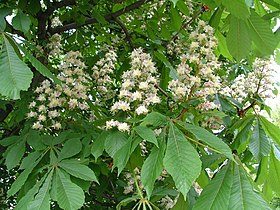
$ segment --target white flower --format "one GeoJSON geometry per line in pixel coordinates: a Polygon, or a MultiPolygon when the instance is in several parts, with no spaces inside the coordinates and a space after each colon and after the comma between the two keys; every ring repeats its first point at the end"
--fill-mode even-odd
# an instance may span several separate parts
{"type": "Polygon", "coordinates": [[[32,111],[27,114],[27,118],[30,118],[38,116],[37,115],[37,113],[32,111]]]}
{"type": "Polygon", "coordinates": [[[56,110],[52,110],[54,111],[49,111],[48,113],[48,117],[52,119],[53,118],[55,118],[59,116],[59,112],[56,110]]]}
{"type": "Polygon", "coordinates": [[[106,128],[107,130],[117,126],[119,125],[119,122],[114,120],[109,120],[111,121],[106,121],[106,128]]]}
{"type": "Polygon", "coordinates": [[[46,112],[47,109],[46,108],[44,105],[40,105],[38,109],[39,112],[46,112]]]}
{"type": "Polygon", "coordinates": [[[57,130],[61,129],[61,127],[62,127],[60,122],[55,122],[52,127],[57,130]]]}
{"type": "Polygon", "coordinates": [[[38,121],[42,121],[42,122],[46,121],[46,116],[41,114],[38,116],[38,121]]]}
{"type": "Polygon", "coordinates": [[[73,108],[77,107],[78,103],[77,99],[70,99],[68,103],[69,104],[69,108],[71,109],[75,109],[73,108]]]}
{"type": "Polygon", "coordinates": [[[130,128],[128,124],[126,123],[119,123],[118,126],[118,130],[122,132],[123,132],[127,131],[128,132],[130,128]]]}
{"type": "Polygon", "coordinates": [[[43,127],[42,123],[41,125],[39,121],[38,121],[34,123],[32,127],[34,129],[36,129],[41,130],[43,127]]]}
{"type": "Polygon", "coordinates": [[[143,105],[140,106],[135,110],[137,114],[137,115],[146,114],[147,114],[149,110],[143,105]]]}
{"type": "Polygon", "coordinates": [[[140,92],[139,91],[135,91],[137,92],[132,93],[132,99],[133,101],[137,100],[141,101],[142,100],[142,96],[140,92]]]}
{"type": "Polygon", "coordinates": [[[146,82],[140,82],[139,87],[139,89],[143,90],[147,90],[149,87],[148,83],[146,82]]]}
{"type": "Polygon", "coordinates": [[[46,99],[45,95],[44,94],[40,94],[38,98],[36,99],[39,101],[45,101],[46,99]]]}
{"type": "Polygon", "coordinates": [[[29,104],[29,108],[32,108],[36,106],[36,103],[37,102],[33,101],[29,104]]]}

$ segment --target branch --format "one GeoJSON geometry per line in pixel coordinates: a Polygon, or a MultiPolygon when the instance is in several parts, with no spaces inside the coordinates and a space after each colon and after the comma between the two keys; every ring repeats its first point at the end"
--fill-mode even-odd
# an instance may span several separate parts
{"type": "MultiPolygon", "coordinates": [[[[147,2],[152,1],[150,0],[140,0],[128,6],[113,13],[109,14],[104,17],[106,21],[114,20],[121,15],[133,10],[137,9],[147,2]]],[[[61,26],[54,28],[49,31],[51,35],[55,34],[56,33],[61,33],[68,30],[73,29],[74,29],[87,25],[93,24],[98,22],[96,18],[87,18],[84,24],[71,23],[61,26]]]]}
{"type": "Polygon", "coordinates": [[[76,0],[66,0],[59,2],[55,2],[51,4],[51,5],[47,10],[43,12],[42,10],[37,14],[38,26],[38,32],[37,30],[38,35],[38,39],[41,40],[45,40],[46,38],[47,33],[46,24],[47,21],[54,11],[60,8],[67,6],[75,5],[76,4],[76,0]]]}
{"type": "Polygon", "coordinates": [[[126,38],[128,42],[131,49],[132,51],[134,48],[133,43],[129,32],[124,23],[118,18],[115,19],[115,20],[122,29],[126,36],[126,38]]]}
{"type": "Polygon", "coordinates": [[[13,108],[12,104],[6,104],[6,109],[5,110],[1,109],[0,110],[0,123],[2,123],[7,117],[10,113],[11,111],[12,113],[13,108]]]}
{"type": "Polygon", "coordinates": [[[20,31],[15,29],[10,23],[9,25],[9,23],[5,18],[6,26],[6,30],[5,31],[10,33],[13,34],[17,34],[19,36],[24,38],[25,40],[26,38],[26,37],[23,32],[20,31]]]}

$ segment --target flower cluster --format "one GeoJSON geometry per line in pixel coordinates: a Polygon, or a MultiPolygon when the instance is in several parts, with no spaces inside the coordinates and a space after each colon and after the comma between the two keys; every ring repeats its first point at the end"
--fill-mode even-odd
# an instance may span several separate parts
{"type": "Polygon", "coordinates": [[[197,98],[201,101],[197,108],[201,110],[206,110],[213,109],[217,107],[213,102],[211,96],[217,93],[220,88],[220,79],[216,74],[216,70],[220,68],[220,64],[215,56],[214,51],[217,45],[217,41],[214,35],[213,28],[206,24],[204,21],[200,20],[196,29],[192,32],[190,34],[188,43],[184,44],[189,47],[186,49],[187,53],[180,55],[181,61],[177,68],[177,77],[169,82],[169,88],[175,100],[183,102],[189,100],[193,98],[197,98]]]}
{"type": "Polygon", "coordinates": [[[243,103],[249,98],[253,98],[257,95],[263,99],[270,98],[273,96],[272,90],[273,88],[272,77],[272,72],[270,68],[269,67],[269,61],[263,60],[257,58],[253,64],[253,71],[245,75],[246,74],[241,74],[236,77],[232,82],[231,84],[228,84],[228,82],[223,83],[224,87],[221,91],[221,94],[231,97],[238,101],[238,102],[243,103]]]}
{"type": "Polygon", "coordinates": [[[49,44],[48,42],[47,47],[49,50],[49,56],[52,57],[58,57],[60,54],[61,56],[62,50],[61,51],[62,46],[61,41],[62,39],[60,34],[54,34],[49,40],[49,44]]]}
{"type": "MultiPolygon", "coordinates": [[[[157,84],[156,69],[153,63],[149,54],[143,52],[141,48],[134,50],[131,55],[131,69],[123,73],[122,78],[122,83],[120,91],[118,95],[118,100],[112,105],[111,110],[112,113],[117,113],[118,111],[129,112],[133,112],[137,115],[146,115],[149,111],[149,106],[160,103],[160,99],[157,93],[157,88],[154,86],[157,84]]],[[[110,129],[112,127],[118,127],[119,131],[119,125],[123,125],[114,121],[110,121],[106,124],[106,128],[110,129]]]]}
{"type": "Polygon", "coordinates": [[[33,125],[33,129],[54,129],[58,130],[62,128],[60,120],[60,115],[66,115],[68,111],[81,112],[89,110],[89,106],[87,103],[89,96],[89,85],[90,83],[89,76],[84,72],[85,64],[79,60],[80,55],[79,52],[74,52],[70,51],[72,52],[67,53],[60,67],[62,71],[59,75],[58,78],[62,81],[62,85],[57,85],[53,86],[49,80],[44,80],[40,86],[36,88],[35,92],[38,96],[30,103],[29,107],[31,111],[27,115],[28,118],[34,118],[37,120],[33,125]]]}
{"type": "Polygon", "coordinates": [[[96,93],[96,97],[103,101],[105,101],[115,96],[115,92],[113,88],[114,84],[114,82],[112,78],[113,72],[114,74],[115,65],[117,61],[117,57],[116,53],[112,50],[110,50],[105,54],[105,58],[100,59],[92,68],[93,72],[92,76],[93,80],[93,82],[95,82],[96,93]]]}
{"type": "Polygon", "coordinates": [[[160,103],[160,99],[157,94],[157,89],[154,84],[157,84],[156,69],[153,63],[149,54],[143,52],[141,48],[140,48],[133,51],[131,55],[131,69],[123,73],[122,78],[123,82],[118,96],[119,100],[112,105],[111,110],[114,114],[118,111],[129,111],[134,109],[137,115],[145,114],[149,113],[148,106],[160,103]]]}
{"type": "Polygon", "coordinates": [[[124,187],[124,192],[122,193],[126,194],[133,193],[135,192],[135,178],[136,179],[138,185],[141,190],[144,190],[144,188],[140,179],[140,170],[137,168],[135,168],[133,173],[134,173],[133,175],[132,173],[127,173],[125,174],[125,178],[127,182],[127,186],[124,187]],[[134,179],[134,174],[136,175],[134,179]]]}
{"type": "Polygon", "coordinates": [[[162,207],[164,208],[162,209],[168,210],[172,208],[174,208],[172,207],[176,204],[177,200],[177,199],[174,200],[167,195],[160,200],[160,204],[158,204],[162,207]]]}

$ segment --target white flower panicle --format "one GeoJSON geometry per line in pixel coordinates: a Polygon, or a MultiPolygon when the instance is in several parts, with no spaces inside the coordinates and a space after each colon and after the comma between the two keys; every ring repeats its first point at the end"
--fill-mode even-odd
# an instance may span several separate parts
{"type": "Polygon", "coordinates": [[[35,118],[37,121],[33,124],[33,128],[41,130],[44,129],[53,130],[58,130],[62,128],[61,119],[61,115],[65,115],[67,111],[72,111],[77,113],[82,112],[89,110],[89,106],[87,102],[89,98],[90,84],[90,78],[88,74],[84,71],[85,65],[80,59],[81,56],[79,52],[73,52],[71,51],[65,55],[65,58],[60,66],[61,72],[58,77],[62,81],[62,85],[52,85],[49,80],[44,80],[39,87],[36,88],[35,92],[38,96],[29,104],[30,111],[27,115],[27,118],[35,118]]]}
{"type": "Polygon", "coordinates": [[[119,100],[115,102],[111,108],[111,112],[115,113],[118,111],[134,111],[138,115],[146,115],[149,111],[148,109],[150,105],[152,105],[160,103],[160,99],[157,94],[157,90],[154,84],[157,84],[156,69],[149,54],[143,52],[141,48],[140,48],[133,51],[131,55],[131,69],[123,73],[122,78],[123,82],[118,97],[119,100]]]}
{"type": "Polygon", "coordinates": [[[253,62],[253,71],[246,74],[240,74],[233,80],[230,85],[226,80],[223,85],[225,87],[221,90],[221,94],[231,97],[238,101],[243,104],[246,99],[253,98],[257,95],[263,99],[265,99],[273,97],[273,92],[272,71],[269,67],[270,62],[266,60],[262,60],[258,58],[253,62]]]}
{"type": "Polygon", "coordinates": [[[93,80],[96,84],[95,86],[97,94],[97,96],[100,100],[101,101],[105,101],[114,97],[115,96],[115,92],[113,88],[114,87],[114,83],[112,75],[113,75],[115,68],[115,67],[117,60],[117,55],[114,50],[110,49],[109,49],[104,58],[100,59],[92,68],[93,72],[92,76],[93,80]]]}
{"type": "Polygon", "coordinates": [[[219,63],[217,58],[214,53],[214,50],[217,46],[217,41],[214,36],[214,32],[213,28],[205,23],[204,21],[200,20],[196,29],[192,32],[190,34],[188,42],[186,42],[182,48],[182,52],[184,51],[188,52],[180,55],[181,62],[177,68],[177,74],[178,78],[170,81],[168,87],[173,96],[176,101],[183,102],[191,99],[192,98],[197,98],[200,100],[200,104],[196,107],[201,110],[205,110],[214,109],[218,106],[211,101],[213,97],[209,97],[217,93],[221,86],[219,77],[216,74],[216,70],[219,69],[221,64],[219,63]]]}

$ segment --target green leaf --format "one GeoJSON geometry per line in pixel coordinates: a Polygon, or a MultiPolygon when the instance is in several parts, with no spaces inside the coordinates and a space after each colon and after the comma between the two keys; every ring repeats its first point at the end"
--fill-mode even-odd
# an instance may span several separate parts
{"type": "MultiPolygon", "coordinates": [[[[210,21],[209,19],[209,24],[214,28],[218,28],[220,22],[224,9],[224,7],[218,7],[215,11],[211,17],[210,21]]],[[[218,31],[217,29],[216,34],[218,31]]]]}
{"type": "Polygon", "coordinates": [[[8,170],[10,170],[16,166],[18,165],[24,154],[25,150],[25,141],[22,139],[19,143],[13,144],[15,145],[10,146],[10,150],[9,150],[5,159],[5,165],[6,165],[8,170]]]}
{"type": "Polygon", "coordinates": [[[33,149],[38,150],[42,150],[46,149],[46,145],[44,143],[43,145],[42,139],[39,133],[33,130],[30,130],[28,134],[26,138],[27,138],[27,142],[33,149]]]}
{"type": "Polygon", "coordinates": [[[176,31],[180,30],[182,23],[182,18],[177,9],[173,7],[171,7],[171,15],[170,13],[171,17],[172,26],[176,31]]]}
{"type": "Polygon", "coordinates": [[[239,166],[231,162],[231,163],[223,167],[223,169],[217,173],[212,181],[206,186],[201,195],[195,204],[193,209],[198,210],[202,209],[209,210],[224,209],[237,210],[244,209],[242,210],[261,209],[269,209],[263,202],[263,200],[257,196],[246,175],[241,166],[239,166]]]}
{"type": "Polygon", "coordinates": [[[17,142],[23,139],[19,136],[11,136],[6,138],[5,138],[1,140],[0,141],[0,145],[4,146],[6,147],[16,143],[17,142]]]}
{"type": "Polygon", "coordinates": [[[227,165],[223,167],[221,171],[220,171],[215,175],[214,179],[209,182],[209,185],[204,188],[200,196],[195,204],[193,208],[193,210],[210,209],[216,210],[221,209],[228,209],[227,207],[229,203],[230,195],[230,190],[232,186],[233,182],[233,173],[230,166],[228,165],[227,165]]]}
{"type": "Polygon", "coordinates": [[[105,18],[97,11],[95,10],[91,10],[91,12],[93,16],[94,17],[95,17],[98,22],[102,24],[106,24],[107,22],[105,18]]]}
{"type": "Polygon", "coordinates": [[[33,163],[30,163],[29,167],[27,168],[22,172],[21,172],[17,178],[13,183],[11,187],[8,191],[8,197],[12,196],[13,195],[19,191],[26,181],[28,177],[31,173],[33,169],[41,160],[44,156],[45,155],[40,155],[42,156],[33,163]]]}
{"type": "Polygon", "coordinates": [[[36,58],[31,54],[30,54],[26,48],[21,46],[22,45],[17,45],[31,63],[33,67],[35,67],[37,71],[41,73],[44,76],[52,80],[53,81],[57,84],[61,84],[61,82],[56,76],[52,74],[50,70],[44,65],[36,58]]]}
{"type": "Polygon", "coordinates": [[[158,148],[158,144],[157,139],[155,135],[155,134],[152,129],[145,127],[140,125],[140,126],[135,127],[134,129],[139,136],[144,140],[148,140],[147,141],[152,143],[156,145],[158,148]]]}
{"type": "Polygon", "coordinates": [[[24,195],[25,196],[21,198],[17,204],[14,210],[29,210],[29,203],[33,200],[35,195],[38,191],[44,180],[46,179],[47,173],[46,173],[42,179],[40,181],[36,182],[36,184],[24,195]]]}
{"type": "Polygon", "coordinates": [[[12,19],[12,24],[14,28],[23,32],[26,33],[28,32],[30,28],[31,22],[30,18],[20,10],[18,10],[18,12],[16,16],[12,19]]]}
{"type": "Polygon", "coordinates": [[[164,54],[161,51],[157,50],[159,51],[155,51],[154,54],[159,60],[163,62],[163,63],[170,71],[169,76],[173,79],[178,79],[178,77],[177,73],[175,69],[172,65],[168,60],[164,54]]]}
{"type": "Polygon", "coordinates": [[[141,174],[141,180],[146,192],[149,199],[151,195],[154,187],[154,184],[156,180],[161,173],[163,169],[163,161],[165,149],[166,147],[164,138],[162,138],[160,142],[159,147],[153,147],[149,156],[145,161],[142,167],[141,174]]]}
{"type": "Polygon", "coordinates": [[[22,161],[21,166],[20,164],[20,169],[25,169],[29,167],[30,165],[30,163],[36,162],[36,161],[42,154],[42,152],[40,151],[34,151],[34,152],[27,154],[29,155],[25,157],[22,161]]]}
{"type": "Polygon", "coordinates": [[[232,60],[233,60],[233,59],[228,49],[226,41],[226,39],[217,29],[216,33],[215,33],[218,40],[218,49],[220,54],[224,56],[224,57],[229,59],[232,60]]]}
{"type": "Polygon", "coordinates": [[[66,177],[65,176],[61,170],[57,169],[56,177],[57,185],[57,190],[56,188],[57,194],[57,202],[60,208],[70,210],[76,210],[80,209],[83,205],[85,201],[85,196],[83,190],[75,184],[73,183],[66,177]]]}
{"type": "Polygon", "coordinates": [[[184,0],[178,0],[177,2],[177,6],[178,8],[184,15],[189,16],[190,14],[188,6],[185,4],[184,0]]]}
{"type": "Polygon", "coordinates": [[[94,181],[98,183],[98,181],[96,177],[94,172],[87,166],[80,163],[79,161],[75,160],[71,159],[73,160],[62,160],[58,165],[68,173],[71,175],[84,180],[89,181],[94,181]]]}
{"type": "MultiPolygon", "coordinates": [[[[197,139],[207,144],[222,154],[223,154],[228,157],[228,158],[233,160],[232,152],[228,145],[222,141],[223,140],[219,138],[205,129],[201,127],[191,124],[186,124],[184,123],[183,125],[185,125],[183,128],[194,135],[196,139],[197,139]]],[[[182,126],[182,124],[182,123],[179,125],[182,126]]]]}
{"type": "Polygon", "coordinates": [[[53,170],[51,170],[51,171],[44,182],[43,186],[40,189],[34,200],[30,203],[28,209],[31,210],[49,210],[50,208],[50,196],[49,192],[53,175],[53,170]]]}
{"type": "Polygon", "coordinates": [[[256,209],[260,210],[267,209],[271,209],[266,206],[264,206],[262,201],[260,201],[253,189],[253,188],[245,173],[241,167],[234,164],[234,173],[233,182],[231,190],[231,193],[229,201],[229,207],[225,209],[238,210],[242,209],[247,210],[256,209]]]}
{"type": "Polygon", "coordinates": [[[229,31],[226,40],[228,49],[232,56],[236,58],[237,61],[239,61],[243,58],[247,58],[245,57],[249,54],[251,47],[251,40],[246,22],[241,19],[235,17],[231,15],[230,22],[229,31]]]}
{"type": "Polygon", "coordinates": [[[172,177],[178,190],[183,194],[184,198],[186,198],[187,193],[192,185],[193,181],[199,176],[201,168],[201,162],[198,154],[191,144],[187,141],[183,133],[170,121],[169,126],[168,139],[166,153],[163,162],[165,167],[167,171],[172,177]]]}
{"type": "MultiPolygon", "coordinates": [[[[116,167],[118,167],[118,174],[119,176],[122,170],[123,170],[127,163],[129,159],[132,152],[133,152],[131,146],[132,148],[132,138],[129,138],[123,146],[116,151],[114,155],[112,156],[114,161],[114,166],[113,164],[112,170],[116,167]]],[[[134,148],[135,150],[135,147],[134,148]]]]}
{"type": "Polygon", "coordinates": [[[141,125],[144,126],[152,125],[153,127],[157,127],[163,125],[164,125],[168,122],[168,118],[165,116],[157,112],[152,112],[148,114],[142,121],[141,125]]]}
{"type": "Polygon", "coordinates": [[[256,124],[250,141],[249,148],[255,158],[259,161],[261,160],[261,158],[268,155],[270,151],[271,146],[269,141],[262,127],[257,119],[256,124]]]}
{"type": "Polygon", "coordinates": [[[105,151],[112,157],[114,157],[115,153],[127,142],[127,137],[124,133],[117,131],[110,131],[106,139],[105,144],[105,151]]]}
{"type": "Polygon", "coordinates": [[[268,121],[265,117],[261,116],[259,116],[260,124],[261,122],[262,127],[267,135],[271,137],[271,138],[276,144],[280,145],[280,128],[268,121]]]}
{"type": "Polygon", "coordinates": [[[5,17],[12,12],[12,9],[11,8],[7,8],[3,7],[5,8],[0,8],[0,31],[4,31],[6,28],[6,22],[5,17]]]}
{"type": "Polygon", "coordinates": [[[2,51],[0,57],[0,85],[1,83],[0,90],[0,94],[9,98],[14,99],[19,99],[20,97],[20,93],[21,89],[26,91],[29,87],[33,76],[32,72],[25,63],[19,59],[14,49],[7,39],[3,36],[4,43],[3,41],[2,51]]]}
{"type": "Polygon", "coordinates": [[[233,1],[229,0],[223,0],[222,3],[225,7],[231,14],[232,15],[239,19],[241,19],[246,20],[250,15],[250,11],[244,0],[237,0],[233,1]]]}
{"type": "Polygon", "coordinates": [[[65,142],[61,151],[59,154],[59,160],[65,159],[73,156],[77,154],[81,151],[82,147],[82,142],[81,144],[80,138],[75,138],[71,139],[65,142]]]}
{"type": "Polygon", "coordinates": [[[280,162],[275,156],[273,152],[271,150],[270,159],[270,160],[268,177],[270,177],[267,179],[269,184],[273,191],[275,191],[280,197],[280,162]]]}
{"type": "Polygon", "coordinates": [[[248,21],[249,33],[252,38],[253,42],[254,42],[258,49],[262,54],[263,55],[268,55],[272,54],[278,43],[276,38],[273,33],[270,27],[270,22],[263,19],[256,13],[253,10],[248,21]]]}
{"type": "Polygon", "coordinates": [[[91,153],[95,158],[96,161],[102,154],[105,148],[105,141],[107,137],[108,133],[106,132],[102,132],[94,141],[92,145],[91,152],[91,153]]]}

